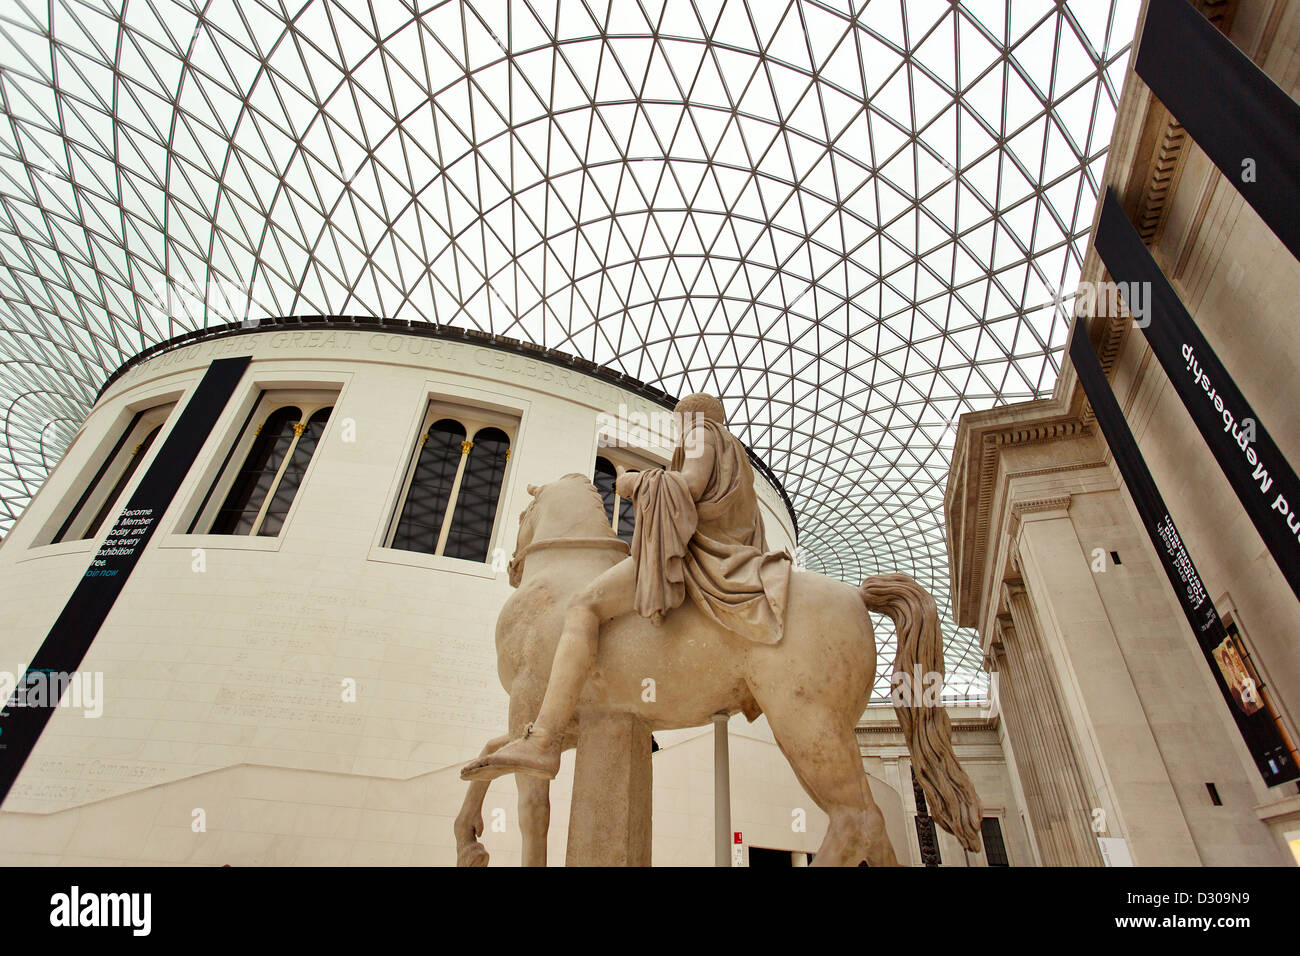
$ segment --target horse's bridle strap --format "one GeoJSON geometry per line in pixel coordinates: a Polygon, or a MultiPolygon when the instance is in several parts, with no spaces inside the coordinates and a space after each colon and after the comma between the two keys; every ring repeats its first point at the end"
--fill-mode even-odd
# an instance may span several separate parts
{"type": "Polygon", "coordinates": [[[533,542],[528,545],[514,557],[514,561],[520,561],[532,552],[553,548],[584,549],[606,547],[614,547],[630,555],[630,547],[626,542],[617,537],[609,538],[563,538],[545,539],[533,542]]]}

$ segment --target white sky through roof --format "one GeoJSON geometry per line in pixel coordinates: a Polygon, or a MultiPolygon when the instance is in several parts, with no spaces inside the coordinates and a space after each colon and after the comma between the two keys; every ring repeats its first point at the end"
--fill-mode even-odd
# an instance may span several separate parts
{"type": "MultiPolygon", "coordinates": [[[[1048,394],[1055,381],[1069,320],[1061,298],[1076,287],[1139,9],[1138,0],[874,0],[852,3],[723,0],[376,3],[7,0],[0,12],[0,381],[0,531],[7,531],[67,446],[108,373],[144,347],[190,330],[249,318],[320,313],[381,316],[491,331],[581,356],[677,394],[706,390],[721,396],[737,433],[778,473],[800,516],[802,554],[808,567],[850,580],[894,569],[914,576],[935,595],[946,623],[949,694],[981,696],[987,687],[974,634],[951,626],[942,499],[959,414],[1048,394]]],[[[893,634],[882,619],[878,696],[887,696],[893,634]]]]}

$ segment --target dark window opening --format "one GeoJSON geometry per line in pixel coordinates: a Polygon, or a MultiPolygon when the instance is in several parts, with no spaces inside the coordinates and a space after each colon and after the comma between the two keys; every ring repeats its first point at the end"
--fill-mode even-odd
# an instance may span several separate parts
{"type": "Polygon", "coordinates": [[[446,556],[481,562],[487,558],[510,447],[510,438],[498,428],[487,428],[479,431],[474,437],[464,469],[461,486],[453,514],[444,552],[446,556]]]}
{"type": "Polygon", "coordinates": [[[301,484],[305,473],[331,414],[333,407],[324,407],[313,413],[303,427],[294,428],[299,436],[287,463],[268,504],[263,521],[257,533],[262,536],[276,536],[280,533],[291,505],[301,484]]]}
{"type": "Polygon", "coordinates": [[[289,406],[274,410],[260,429],[246,458],[210,530],[214,534],[247,535],[252,531],[262,507],[275,482],[281,466],[293,443],[295,428],[301,417],[301,411],[297,407],[289,406]]]}
{"type": "MultiPolygon", "coordinates": [[[[635,531],[635,509],[631,500],[619,497],[616,490],[617,470],[614,464],[604,457],[597,457],[593,478],[593,482],[601,496],[604,503],[606,517],[620,538],[630,545],[635,531]],[[615,524],[614,509],[618,508],[617,524],[615,524]]],[[[626,469],[631,472],[639,469],[626,469]]]]}
{"type": "Polygon", "coordinates": [[[1009,859],[1002,835],[999,819],[992,817],[984,817],[981,823],[981,832],[986,862],[989,867],[1010,867],[1009,859]]]}
{"type": "Polygon", "coordinates": [[[604,503],[606,520],[613,526],[614,508],[617,504],[617,496],[615,488],[617,475],[614,465],[607,459],[603,457],[597,457],[593,479],[593,483],[599,492],[604,503]]]}
{"type": "Polygon", "coordinates": [[[441,419],[432,425],[423,440],[417,463],[392,543],[393,548],[435,555],[459,465],[467,430],[458,422],[451,419],[441,419]]]}

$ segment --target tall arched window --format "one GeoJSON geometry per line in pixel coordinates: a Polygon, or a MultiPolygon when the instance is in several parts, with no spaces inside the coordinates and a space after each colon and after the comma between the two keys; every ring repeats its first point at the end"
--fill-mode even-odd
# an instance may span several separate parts
{"type": "Polygon", "coordinates": [[[301,410],[294,406],[285,406],[273,412],[261,426],[253,445],[210,530],[214,534],[249,534],[253,529],[268,493],[275,484],[283,462],[294,442],[295,428],[301,418],[301,410]]]}
{"type": "Polygon", "coordinates": [[[169,403],[135,413],[110,452],[53,537],[51,543],[96,537],[119,504],[125,505],[121,498],[169,416],[174,403],[169,403]]]}
{"type": "Polygon", "coordinates": [[[407,483],[387,544],[392,548],[481,562],[489,558],[512,439],[513,423],[500,414],[434,402],[426,415],[426,422],[432,421],[417,447],[407,483]]]}
{"type": "Polygon", "coordinates": [[[273,492],[268,498],[264,518],[257,533],[264,536],[275,536],[279,533],[332,412],[332,407],[325,407],[317,410],[308,417],[304,425],[295,425],[296,441],[273,492]]]}
{"type": "Polygon", "coordinates": [[[433,424],[423,438],[416,466],[392,542],[392,548],[433,554],[437,553],[444,521],[459,468],[463,444],[466,439],[465,427],[453,419],[440,419],[433,424]]]}
{"type": "Polygon", "coordinates": [[[460,491],[453,513],[444,554],[473,561],[486,561],[510,448],[510,439],[502,430],[490,427],[478,431],[474,436],[465,464],[460,491]]]}
{"type": "Polygon", "coordinates": [[[215,534],[274,537],[279,535],[333,410],[334,394],[324,392],[265,393],[259,398],[240,438],[230,452],[222,471],[207,493],[189,530],[215,534]]]}

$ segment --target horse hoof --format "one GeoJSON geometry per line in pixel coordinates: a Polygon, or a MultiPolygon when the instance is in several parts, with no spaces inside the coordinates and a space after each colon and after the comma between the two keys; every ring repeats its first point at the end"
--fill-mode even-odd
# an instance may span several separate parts
{"type": "Polygon", "coordinates": [[[459,846],[458,850],[457,867],[487,867],[489,860],[489,853],[481,843],[476,841],[459,846]]]}

